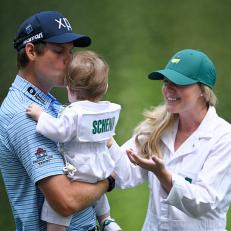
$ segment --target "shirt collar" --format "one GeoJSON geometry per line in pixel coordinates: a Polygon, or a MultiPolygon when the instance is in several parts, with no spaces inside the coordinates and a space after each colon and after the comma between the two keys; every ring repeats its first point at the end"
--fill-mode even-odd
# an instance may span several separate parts
{"type": "Polygon", "coordinates": [[[40,105],[45,106],[43,107],[48,108],[51,103],[57,102],[56,98],[54,97],[49,93],[47,94],[45,93],[35,86],[28,81],[21,77],[22,76],[17,75],[12,85],[12,88],[15,89],[19,90],[22,92],[29,98],[33,101],[40,105]]]}
{"type": "Polygon", "coordinates": [[[197,130],[197,135],[199,139],[202,138],[211,138],[213,136],[214,128],[214,127],[216,124],[214,121],[218,116],[216,112],[216,110],[214,106],[210,106],[208,109],[206,116],[205,116],[197,130]]]}
{"type": "MultiPolygon", "coordinates": [[[[194,133],[196,139],[206,138],[210,139],[213,135],[214,126],[213,120],[218,117],[218,116],[214,107],[212,106],[210,106],[204,118],[201,123],[197,129],[194,133]]],[[[166,145],[174,143],[177,130],[178,126],[178,120],[176,120],[172,127],[164,132],[161,138],[162,142],[166,145]]]]}
{"type": "Polygon", "coordinates": [[[176,153],[176,155],[174,155],[168,160],[168,164],[176,159],[193,152],[199,147],[201,143],[200,140],[210,140],[214,135],[215,130],[215,126],[217,126],[216,120],[218,116],[214,107],[210,106],[204,118],[199,126],[189,138],[178,148],[176,152],[174,150],[174,146],[175,138],[178,126],[178,120],[173,124],[172,128],[171,128],[167,131],[165,131],[161,138],[162,142],[164,143],[166,148],[168,148],[171,153],[176,153]]]}

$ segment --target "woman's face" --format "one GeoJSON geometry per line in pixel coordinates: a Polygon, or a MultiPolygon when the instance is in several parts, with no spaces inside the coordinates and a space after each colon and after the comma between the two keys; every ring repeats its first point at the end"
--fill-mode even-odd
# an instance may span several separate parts
{"type": "Polygon", "coordinates": [[[205,100],[199,84],[185,85],[177,85],[170,81],[166,79],[164,79],[163,83],[162,92],[164,97],[166,108],[168,112],[181,114],[182,113],[188,112],[188,113],[197,111],[200,107],[205,105],[205,100]]]}

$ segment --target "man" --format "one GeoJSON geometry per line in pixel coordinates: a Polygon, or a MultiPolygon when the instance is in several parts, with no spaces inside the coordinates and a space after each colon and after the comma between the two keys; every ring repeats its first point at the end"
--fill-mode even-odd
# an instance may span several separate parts
{"type": "Polygon", "coordinates": [[[30,118],[26,116],[25,109],[32,103],[37,103],[46,111],[56,117],[60,109],[61,105],[49,92],[52,88],[64,85],[64,77],[67,73],[67,67],[72,57],[72,51],[73,47],[88,47],[91,42],[90,37],[73,33],[70,23],[61,13],[52,11],[45,11],[34,15],[24,21],[18,29],[14,42],[14,46],[17,51],[17,63],[19,71],[0,109],[0,167],[8,194],[14,217],[17,231],[25,230],[26,231],[42,231],[46,230],[46,223],[40,220],[41,209],[44,199],[44,195],[55,211],[64,216],[68,216],[74,213],[69,230],[74,231],[86,231],[95,230],[96,223],[95,212],[91,204],[99,198],[104,192],[113,188],[114,183],[113,178],[99,182],[96,184],[91,184],[80,182],[72,182],[63,174],[63,161],[62,157],[58,151],[56,144],[43,136],[36,133],[35,129],[36,123],[30,118]]]}

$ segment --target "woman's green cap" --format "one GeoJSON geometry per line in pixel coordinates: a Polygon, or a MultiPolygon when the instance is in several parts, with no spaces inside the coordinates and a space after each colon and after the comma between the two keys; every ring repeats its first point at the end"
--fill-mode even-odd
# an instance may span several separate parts
{"type": "Polygon", "coordinates": [[[201,83],[206,85],[211,88],[215,85],[216,79],[216,70],[215,66],[208,56],[202,52],[197,50],[190,49],[186,49],[178,52],[172,57],[166,66],[163,70],[154,71],[148,75],[149,79],[156,80],[160,80],[166,78],[172,82],[178,85],[189,85],[197,83],[201,83]]]}

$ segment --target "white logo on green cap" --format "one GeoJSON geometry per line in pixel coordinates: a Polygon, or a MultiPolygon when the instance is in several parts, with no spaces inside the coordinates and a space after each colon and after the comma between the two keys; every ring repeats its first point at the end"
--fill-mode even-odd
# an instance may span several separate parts
{"type": "Polygon", "coordinates": [[[170,61],[173,63],[177,63],[175,64],[179,63],[181,59],[179,58],[174,58],[170,61]]]}

